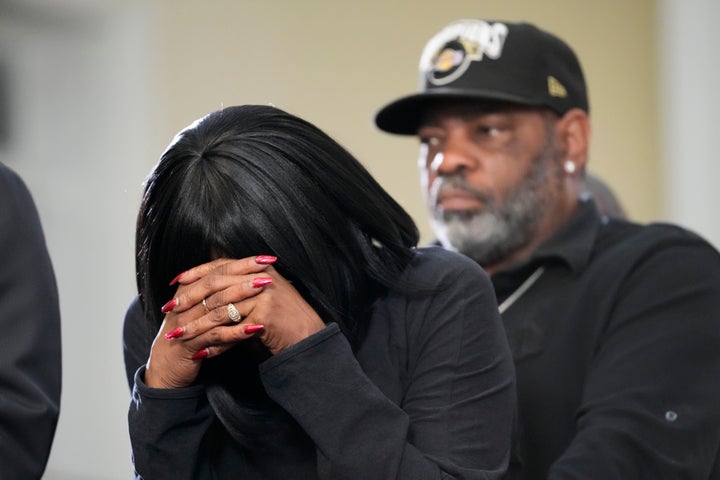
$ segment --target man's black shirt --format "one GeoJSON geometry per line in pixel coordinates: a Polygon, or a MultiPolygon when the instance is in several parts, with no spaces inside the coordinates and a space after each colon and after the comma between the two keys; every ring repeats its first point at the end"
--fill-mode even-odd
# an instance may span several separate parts
{"type": "Polygon", "coordinates": [[[720,256],[712,246],[691,232],[669,224],[640,225],[626,221],[601,217],[592,201],[581,201],[573,218],[525,262],[492,276],[499,304],[513,294],[540,267],[542,274],[502,315],[516,365],[520,416],[520,453],[524,464],[521,479],[720,479],[717,461],[720,433],[720,256]]]}

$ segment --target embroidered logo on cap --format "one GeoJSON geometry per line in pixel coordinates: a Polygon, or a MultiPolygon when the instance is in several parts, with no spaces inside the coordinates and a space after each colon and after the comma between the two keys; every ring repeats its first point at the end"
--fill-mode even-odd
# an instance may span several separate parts
{"type": "Polygon", "coordinates": [[[420,71],[425,73],[428,81],[435,85],[444,85],[452,82],[464,74],[472,61],[482,61],[484,57],[496,59],[501,56],[505,40],[508,33],[508,27],[502,23],[490,23],[480,20],[461,20],[448,26],[437,34],[427,43],[420,60],[420,71]]]}

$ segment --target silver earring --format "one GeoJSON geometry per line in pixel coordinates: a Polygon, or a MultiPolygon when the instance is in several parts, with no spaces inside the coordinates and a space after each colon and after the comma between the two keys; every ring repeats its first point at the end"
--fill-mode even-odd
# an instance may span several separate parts
{"type": "Polygon", "coordinates": [[[564,164],[564,168],[567,174],[572,174],[575,172],[576,168],[575,164],[571,161],[570,160],[566,160],[564,164]]]}

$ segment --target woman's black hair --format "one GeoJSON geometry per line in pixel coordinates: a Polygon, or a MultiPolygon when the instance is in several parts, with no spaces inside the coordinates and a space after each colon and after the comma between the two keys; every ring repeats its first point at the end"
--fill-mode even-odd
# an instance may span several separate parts
{"type": "MultiPolygon", "coordinates": [[[[137,223],[136,252],[137,284],[146,317],[156,331],[162,321],[161,306],[175,294],[168,282],[179,273],[219,255],[232,258],[269,254],[277,256],[276,269],[294,285],[325,322],[337,322],[352,344],[358,339],[369,307],[381,291],[392,288],[411,259],[418,240],[418,231],[410,216],[385,191],[353,156],[330,137],[307,121],[270,106],[245,105],[225,108],[210,114],[181,131],[163,154],[147,181],[137,223]]],[[[225,409],[221,404],[233,402],[233,386],[212,373],[209,378],[225,384],[214,406],[225,409]]],[[[233,357],[228,352],[206,363],[221,373],[223,358],[233,357]]]]}
{"type": "Polygon", "coordinates": [[[358,321],[356,313],[369,298],[366,294],[376,284],[391,287],[412,256],[412,249],[418,241],[417,228],[409,215],[395,202],[354,157],[330,137],[308,122],[274,107],[248,105],[225,108],[210,114],[181,131],[164,153],[148,179],[138,218],[136,251],[138,288],[146,311],[158,327],[161,322],[160,306],[174,296],[168,281],[182,271],[210,260],[213,252],[233,259],[269,253],[278,257],[276,268],[298,288],[326,322],[337,321],[345,333],[351,336],[358,321]]]}

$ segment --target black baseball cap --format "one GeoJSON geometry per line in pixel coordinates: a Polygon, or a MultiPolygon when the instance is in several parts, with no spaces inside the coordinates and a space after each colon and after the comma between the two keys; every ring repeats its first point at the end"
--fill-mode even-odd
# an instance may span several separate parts
{"type": "Polygon", "coordinates": [[[390,133],[410,135],[416,134],[425,109],[437,103],[452,100],[475,100],[551,108],[561,115],[574,107],[589,112],[585,80],[579,60],[571,48],[560,38],[529,23],[515,23],[491,20],[463,19],[449,24],[429,40],[422,53],[419,66],[419,92],[396,100],[385,106],[376,114],[375,122],[380,129],[390,133]]]}

